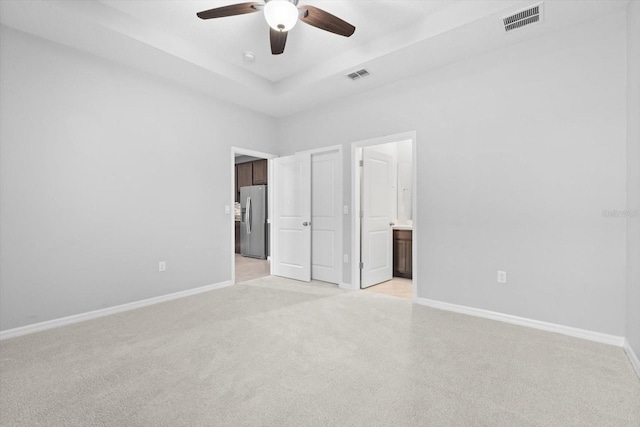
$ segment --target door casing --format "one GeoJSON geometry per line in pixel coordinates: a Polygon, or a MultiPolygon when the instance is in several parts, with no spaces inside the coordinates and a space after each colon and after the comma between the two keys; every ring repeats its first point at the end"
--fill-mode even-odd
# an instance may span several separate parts
{"type": "Polygon", "coordinates": [[[416,302],[418,297],[417,293],[418,279],[417,263],[418,255],[418,208],[417,185],[417,138],[416,131],[402,133],[354,142],[351,145],[351,205],[352,209],[351,222],[351,289],[360,289],[361,278],[360,271],[361,247],[360,218],[361,204],[359,163],[361,159],[360,148],[389,143],[411,140],[412,144],[412,240],[413,288],[413,301],[416,302]]]}
{"type": "MultiPolygon", "coordinates": [[[[235,271],[235,230],[234,211],[235,195],[236,191],[235,186],[235,155],[238,154],[267,159],[268,175],[268,182],[272,182],[272,173],[271,160],[279,156],[276,155],[232,146],[230,156],[230,174],[231,178],[230,189],[230,216],[230,228],[231,278],[231,283],[236,284],[235,271]]],[[[268,223],[272,217],[272,210],[271,203],[268,203],[268,223]]],[[[268,186],[268,200],[272,201],[272,186],[268,186]]],[[[269,253],[271,253],[273,243],[270,238],[270,249],[269,253]]]]}

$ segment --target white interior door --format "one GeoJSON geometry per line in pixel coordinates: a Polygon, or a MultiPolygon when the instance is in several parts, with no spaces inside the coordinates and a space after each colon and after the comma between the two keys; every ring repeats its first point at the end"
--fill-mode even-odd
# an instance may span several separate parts
{"type": "Polygon", "coordinates": [[[339,152],[335,151],[313,154],[311,162],[312,214],[312,235],[311,240],[312,244],[311,259],[312,269],[311,274],[313,279],[332,283],[339,284],[341,264],[341,242],[340,238],[341,204],[341,168],[339,152]]]}
{"type": "Polygon", "coordinates": [[[271,254],[272,274],[308,282],[311,278],[311,158],[309,153],[302,153],[292,156],[277,158],[273,160],[273,215],[274,254],[271,254]]]}
{"type": "Polygon", "coordinates": [[[362,264],[361,277],[361,288],[365,288],[391,279],[393,272],[393,264],[391,215],[392,209],[391,156],[365,148],[363,148],[362,189],[362,213],[361,228],[362,232],[361,257],[362,264]]]}

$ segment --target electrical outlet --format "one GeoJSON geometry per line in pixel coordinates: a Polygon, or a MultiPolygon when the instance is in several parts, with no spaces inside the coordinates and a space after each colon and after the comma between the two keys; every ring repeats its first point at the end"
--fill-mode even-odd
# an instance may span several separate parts
{"type": "Polygon", "coordinates": [[[231,213],[231,209],[229,205],[225,205],[224,209],[225,213],[225,214],[229,214],[231,213]]]}
{"type": "Polygon", "coordinates": [[[160,263],[159,261],[158,270],[160,272],[162,272],[166,271],[166,262],[162,261],[160,263]]]}
{"type": "Polygon", "coordinates": [[[348,263],[349,261],[349,259],[348,254],[344,254],[343,259],[344,263],[348,263]]]}
{"type": "Polygon", "coordinates": [[[344,215],[348,215],[349,211],[349,207],[348,205],[344,205],[343,208],[343,213],[344,215]]]}
{"type": "Polygon", "coordinates": [[[506,271],[498,271],[497,274],[497,282],[506,284],[507,282],[507,275],[506,271]]]}

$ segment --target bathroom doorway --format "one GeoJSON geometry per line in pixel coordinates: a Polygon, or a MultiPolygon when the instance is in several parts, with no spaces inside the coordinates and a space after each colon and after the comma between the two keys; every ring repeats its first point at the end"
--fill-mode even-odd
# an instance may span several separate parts
{"type": "Polygon", "coordinates": [[[407,299],[416,299],[416,287],[414,265],[416,241],[415,232],[416,197],[415,180],[415,132],[359,142],[352,144],[352,154],[354,169],[352,190],[354,211],[353,232],[354,264],[353,282],[361,289],[407,299]]]}

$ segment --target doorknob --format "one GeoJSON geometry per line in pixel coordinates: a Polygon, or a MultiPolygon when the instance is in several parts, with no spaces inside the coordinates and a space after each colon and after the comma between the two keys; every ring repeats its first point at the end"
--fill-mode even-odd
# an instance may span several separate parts
{"type": "Polygon", "coordinates": [[[306,227],[306,226],[310,225],[310,222],[306,222],[305,220],[302,225],[306,227]]]}

